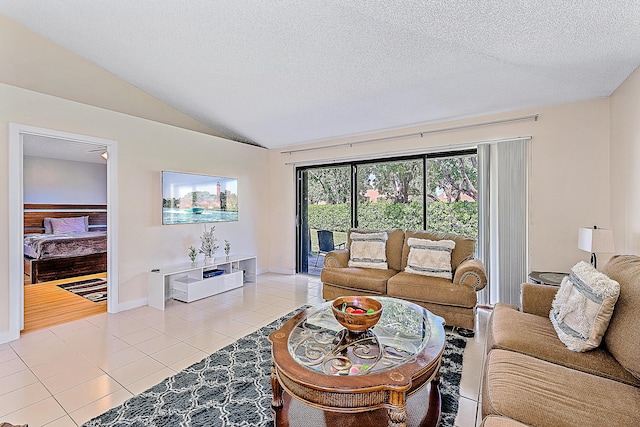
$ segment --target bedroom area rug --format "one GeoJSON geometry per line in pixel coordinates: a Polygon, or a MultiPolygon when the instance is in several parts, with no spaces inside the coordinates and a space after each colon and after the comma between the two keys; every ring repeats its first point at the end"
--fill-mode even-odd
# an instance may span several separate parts
{"type": "Polygon", "coordinates": [[[90,279],[56,285],[59,287],[69,292],[73,293],[93,302],[101,302],[107,300],[107,279],[96,278],[94,279],[90,279]]]}
{"type": "MultiPolygon", "coordinates": [[[[268,340],[269,334],[278,329],[290,318],[307,307],[303,307],[238,340],[140,394],[129,399],[122,404],[85,423],[82,427],[167,427],[172,426],[197,427],[274,426],[271,411],[271,345],[268,340]]],[[[447,332],[444,354],[442,359],[440,388],[442,403],[441,427],[453,427],[458,408],[463,355],[466,344],[465,338],[447,332]]]]}

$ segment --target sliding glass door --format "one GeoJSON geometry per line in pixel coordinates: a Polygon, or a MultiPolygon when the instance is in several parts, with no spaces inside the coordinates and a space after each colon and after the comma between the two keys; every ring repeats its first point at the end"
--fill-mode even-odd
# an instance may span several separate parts
{"type": "Polygon", "coordinates": [[[360,228],[369,229],[385,230],[397,228],[410,229],[422,229],[424,222],[424,158],[359,164],[355,166],[357,177],[357,201],[355,225],[360,228]]]}
{"type": "Polygon", "coordinates": [[[352,227],[374,230],[386,230],[395,228],[453,233],[477,239],[478,231],[477,180],[478,174],[476,149],[462,152],[433,154],[399,158],[353,162],[346,164],[309,167],[297,169],[298,189],[298,226],[297,271],[302,273],[319,274],[323,266],[324,254],[334,248],[343,248],[346,242],[346,232],[352,227]]]}
{"type": "Polygon", "coordinates": [[[478,194],[478,178],[477,155],[474,153],[466,155],[454,155],[426,159],[427,171],[426,208],[426,230],[437,232],[453,233],[477,239],[478,233],[478,206],[477,202],[478,194]]]}
{"type": "Polygon", "coordinates": [[[298,271],[318,275],[322,267],[324,254],[336,247],[343,247],[346,243],[346,233],[351,225],[351,165],[345,165],[304,169],[298,173],[298,192],[299,196],[298,211],[298,239],[300,243],[298,247],[298,271]]]}

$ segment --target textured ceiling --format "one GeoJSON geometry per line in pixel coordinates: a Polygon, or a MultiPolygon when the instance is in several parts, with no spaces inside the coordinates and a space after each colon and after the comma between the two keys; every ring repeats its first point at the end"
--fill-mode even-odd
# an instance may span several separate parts
{"type": "Polygon", "coordinates": [[[273,0],[166,0],[144,1],[116,0],[24,0],[18,1],[0,0],[0,11],[21,24],[63,46],[229,138],[273,148],[478,115],[609,96],[640,63],[640,1],[599,0],[583,1],[457,1],[273,0]]]}
{"type": "Polygon", "coordinates": [[[106,164],[106,160],[100,156],[106,151],[106,147],[97,145],[91,145],[86,143],[69,140],[30,134],[24,134],[23,141],[23,155],[25,156],[49,158],[72,161],[93,163],[106,164]]]}

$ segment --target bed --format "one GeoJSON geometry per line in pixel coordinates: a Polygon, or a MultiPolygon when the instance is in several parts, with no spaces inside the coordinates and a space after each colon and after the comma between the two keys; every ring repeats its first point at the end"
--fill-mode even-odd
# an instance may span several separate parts
{"type": "Polygon", "coordinates": [[[106,205],[35,204],[24,204],[24,270],[32,284],[82,275],[99,273],[107,271],[107,212],[106,205]]]}

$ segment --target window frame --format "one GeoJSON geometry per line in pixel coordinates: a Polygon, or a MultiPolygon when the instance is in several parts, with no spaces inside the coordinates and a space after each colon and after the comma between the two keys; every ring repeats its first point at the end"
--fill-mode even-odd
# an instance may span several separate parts
{"type": "Polygon", "coordinates": [[[375,163],[394,162],[406,160],[422,160],[423,186],[423,201],[422,230],[426,230],[427,222],[427,188],[428,184],[427,161],[431,159],[477,155],[479,150],[475,147],[465,149],[388,157],[381,157],[331,163],[323,163],[295,167],[296,194],[296,272],[300,272],[302,268],[302,251],[303,245],[308,244],[307,237],[303,236],[302,228],[303,222],[303,215],[306,211],[306,207],[302,203],[306,200],[304,192],[308,185],[304,180],[303,173],[311,169],[334,168],[347,166],[351,167],[351,192],[350,197],[351,209],[350,228],[358,228],[358,209],[357,190],[358,180],[358,166],[375,163]]]}

